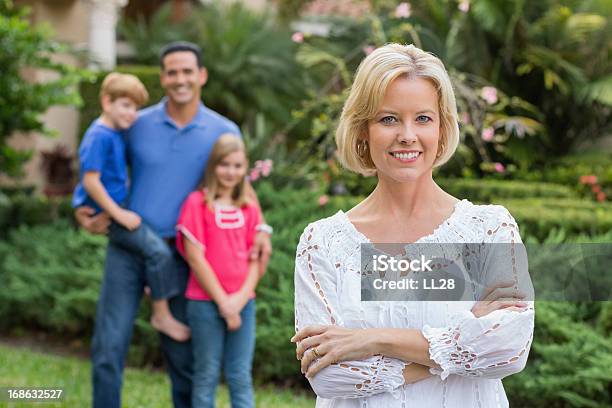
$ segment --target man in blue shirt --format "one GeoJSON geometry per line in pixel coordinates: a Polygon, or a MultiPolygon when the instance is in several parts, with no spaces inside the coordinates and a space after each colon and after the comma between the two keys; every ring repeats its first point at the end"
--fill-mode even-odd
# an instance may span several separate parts
{"type": "MultiPolygon", "coordinates": [[[[127,136],[127,154],[131,167],[131,186],[128,209],[137,213],[164,239],[175,252],[173,267],[181,278],[183,290],[187,282],[188,266],[176,251],[174,244],[175,226],[182,203],[189,193],[195,190],[204,171],[210,150],[219,136],[224,133],[239,133],[239,128],[232,122],[204,106],[201,100],[201,88],[207,81],[207,70],[202,66],[199,48],[193,44],[181,42],[167,45],[162,52],[160,82],[167,95],[161,102],[142,111],[127,136]]],[[[119,408],[124,361],[130,341],[134,321],[146,281],[142,259],[109,243],[107,251],[102,288],[97,309],[92,350],[93,408],[119,408]]],[[[162,351],[166,360],[172,385],[172,398],[176,408],[191,407],[192,350],[190,342],[177,342],[161,334],[162,351]]],[[[106,213],[96,214],[92,208],[81,207],[75,212],[78,222],[91,233],[105,233],[110,222],[106,213]]],[[[256,238],[253,256],[259,256],[261,272],[265,270],[271,251],[269,235],[261,231],[256,238]]],[[[185,299],[182,290],[180,295],[169,300],[172,313],[181,322],[186,322],[185,299]]]]}

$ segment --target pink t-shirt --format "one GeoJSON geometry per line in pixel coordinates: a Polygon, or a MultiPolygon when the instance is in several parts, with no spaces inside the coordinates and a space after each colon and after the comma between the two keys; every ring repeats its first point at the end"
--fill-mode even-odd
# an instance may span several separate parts
{"type": "MultiPolygon", "coordinates": [[[[234,293],[240,289],[248,274],[249,255],[256,233],[255,227],[261,222],[261,212],[257,205],[251,204],[239,208],[232,206],[215,205],[212,211],[205,202],[204,191],[194,191],[188,197],[182,207],[177,226],[177,249],[185,257],[184,239],[188,239],[201,248],[207,261],[211,266],[226,293],[234,293]]],[[[191,270],[185,295],[188,299],[197,300],[211,300],[211,298],[197,281],[193,271],[191,270]]]]}

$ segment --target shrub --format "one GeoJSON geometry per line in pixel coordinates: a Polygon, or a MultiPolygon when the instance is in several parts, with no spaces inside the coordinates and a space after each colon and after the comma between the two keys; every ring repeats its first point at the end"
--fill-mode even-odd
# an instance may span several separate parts
{"type": "Polygon", "coordinates": [[[8,232],[11,228],[15,228],[21,225],[34,225],[48,223],[58,219],[72,219],[73,210],[69,198],[48,198],[43,196],[29,195],[19,193],[11,196],[0,194],[0,238],[7,236],[8,232]]]}
{"type": "Polygon", "coordinates": [[[612,344],[609,337],[600,334],[590,325],[578,321],[580,304],[553,302],[537,302],[534,340],[526,369],[518,375],[511,376],[503,381],[512,406],[521,407],[543,406],[552,407],[609,407],[612,403],[610,388],[612,384],[612,344]]]}
{"type": "Polygon", "coordinates": [[[519,224],[522,236],[533,236],[541,240],[547,237],[552,230],[564,230],[568,236],[582,234],[593,235],[606,233],[612,229],[612,203],[598,203],[590,201],[577,199],[533,198],[525,199],[506,199],[494,200],[495,203],[505,205],[519,224]]]}
{"type": "Polygon", "coordinates": [[[567,186],[557,184],[537,182],[526,183],[521,181],[517,181],[478,179],[438,179],[437,182],[446,192],[460,198],[468,198],[472,201],[477,202],[491,202],[497,199],[516,198],[577,198],[577,193],[567,186]]]}
{"type": "Polygon", "coordinates": [[[23,327],[47,330],[52,332],[75,336],[90,334],[104,257],[105,238],[91,235],[74,229],[65,220],[53,224],[33,227],[22,226],[10,232],[8,241],[0,243],[0,279],[3,283],[0,289],[0,323],[4,331],[14,327],[23,327]]]}
{"type": "Polygon", "coordinates": [[[598,329],[604,334],[609,337],[612,336],[612,302],[606,302],[602,304],[601,311],[599,315],[597,323],[598,325],[598,329]]]}
{"type": "Polygon", "coordinates": [[[555,183],[562,184],[581,192],[583,196],[594,199],[595,195],[591,190],[589,185],[580,185],[581,177],[591,175],[597,177],[597,182],[609,201],[612,196],[612,165],[612,152],[606,151],[593,151],[568,156],[552,161],[547,164],[545,169],[531,169],[528,171],[518,171],[512,175],[519,180],[555,183]]]}
{"type": "MultiPolygon", "coordinates": [[[[66,220],[58,220],[51,224],[30,226],[23,225],[10,231],[7,242],[0,242],[0,329],[3,333],[21,329],[32,330],[42,330],[65,339],[80,337],[88,340],[92,337],[95,313],[102,277],[106,243],[106,237],[92,235],[82,230],[77,230],[66,220]]],[[[158,346],[158,336],[148,323],[149,309],[148,304],[139,311],[128,360],[132,364],[159,363],[161,359],[158,346]]]]}
{"type": "Polygon", "coordinates": [[[258,296],[257,315],[257,341],[254,368],[258,376],[265,379],[284,380],[299,380],[299,366],[295,358],[295,346],[288,341],[294,333],[294,311],[293,307],[294,291],[293,277],[295,252],[300,235],[309,222],[331,215],[339,210],[351,208],[354,198],[334,197],[325,207],[318,204],[318,194],[313,192],[288,190],[275,192],[269,184],[262,184],[257,188],[261,203],[267,222],[274,226],[275,232],[272,237],[274,253],[266,274],[257,289],[258,296]]]}

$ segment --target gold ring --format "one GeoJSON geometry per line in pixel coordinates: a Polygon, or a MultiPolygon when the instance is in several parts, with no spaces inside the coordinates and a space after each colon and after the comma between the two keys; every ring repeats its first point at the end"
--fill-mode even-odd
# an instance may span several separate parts
{"type": "Polygon", "coordinates": [[[318,359],[319,358],[321,357],[317,351],[316,347],[315,346],[312,350],[314,357],[318,359]]]}

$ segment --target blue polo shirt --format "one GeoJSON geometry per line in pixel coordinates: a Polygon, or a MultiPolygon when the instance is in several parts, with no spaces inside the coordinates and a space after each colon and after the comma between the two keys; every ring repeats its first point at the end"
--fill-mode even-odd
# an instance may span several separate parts
{"type": "Polygon", "coordinates": [[[116,203],[121,204],[126,200],[128,190],[127,183],[127,172],[125,146],[122,134],[118,131],[102,124],[99,120],[95,120],[86,131],[79,148],[80,174],[80,180],[74,191],[72,202],[73,207],[87,206],[92,207],[98,212],[102,210],[93,199],[89,196],[82,183],[83,176],[88,171],[100,172],[100,180],[109,195],[116,203]]]}
{"type": "Polygon", "coordinates": [[[225,133],[241,134],[238,126],[226,118],[208,108],[201,103],[198,112],[192,121],[181,129],[166,113],[166,98],[160,102],[139,112],[138,119],[127,133],[127,155],[131,168],[131,186],[129,202],[129,209],[137,213],[162,237],[175,237],[175,227],[182,204],[189,194],[196,189],[203,176],[211,149],[219,137],[225,133]]]}

